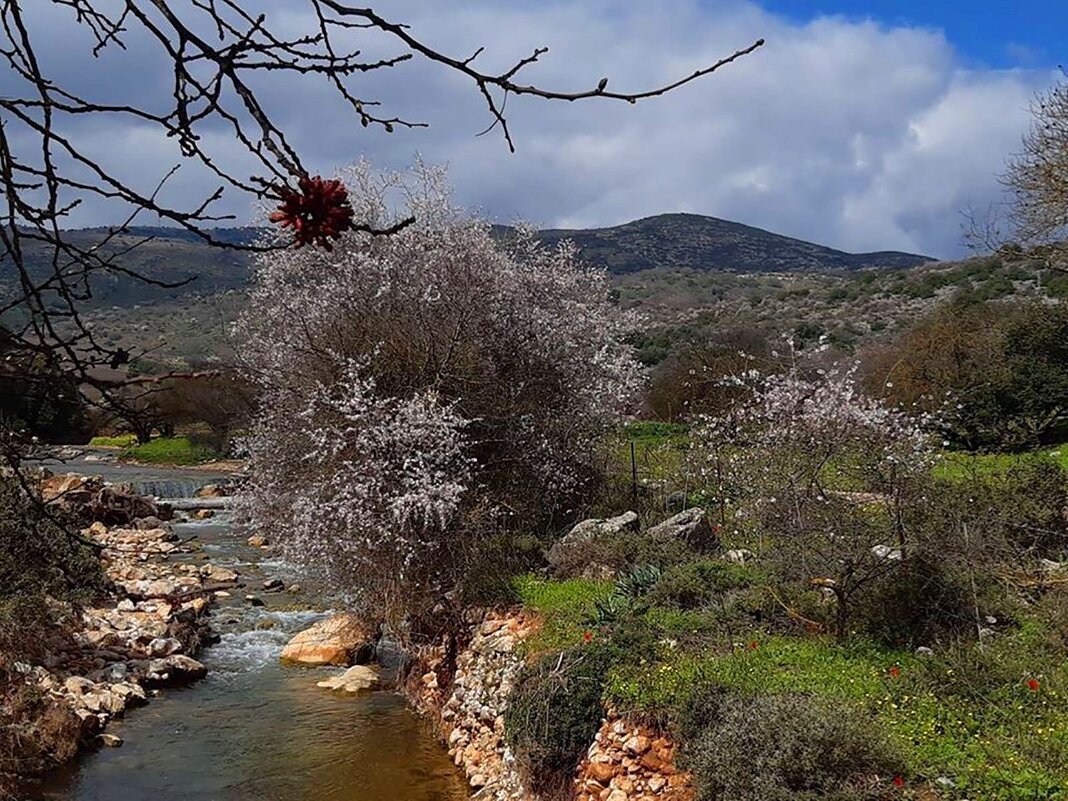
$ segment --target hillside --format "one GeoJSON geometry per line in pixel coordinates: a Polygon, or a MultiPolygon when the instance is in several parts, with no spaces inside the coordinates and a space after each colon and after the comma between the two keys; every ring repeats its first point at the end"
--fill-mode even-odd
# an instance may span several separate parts
{"type": "Polygon", "coordinates": [[[653,216],[614,227],[585,230],[551,229],[542,232],[541,237],[549,243],[569,238],[577,244],[586,259],[618,275],[659,268],[742,272],[813,272],[846,271],[868,268],[906,268],[933,261],[931,257],[893,251],[853,254],[781,235],[743,224],[695,214],[676,213],[653,216]]]}
{"type": "MultiPolygon", "coordinates": [[[[1012,283],[1001,271],[982,266],[951,270],[922,256],[896,252],[851,254],[732,222],[689,214],[665,214],[610,228],[585,230],[545,230],[540,236],[549,243],[572,238],[587,261],[609,269],[620,305],[642,312],[648,324],[641,343],[643,360],[653,364],[683,342],[699,339],[725,327],[747,326],[785,331],[826,332],[846,348],[915,316],[957,286],[970,285],[976,271],[997,279],[999,291],[1029,291],[1035,280],[1012,283]]],[[[119,249],[143,242],[124,257],[123,265],[163,282],[189,282],[169,290],[116,275],[97,278],[86,314],[102,342],[145,354],[140,366],[146,370],[231,357],[225,332],[244,304],[251,266],[247,253],[210,247],[187,232],[163,228],[135,228],[114,239],[110,247],[119,249]]],[[[260,233],[256,228],[217,229],[216,238],[233,243],[249,243],[260,233]]],[[[68,233],[77,244],[89,247],[104,235],[103,229],[85,229],[68,233]]],[[[14,278],[9,269],[0,275],[0,294],[4,294],[3,282],[14,278]]],[[[505,238],[511,229],[498,226],[496,233],[505,238]]]]}
{"type": "MultiPolygon", "coordinates": [[[[866,267],[905,268],[931,261],[928,257],[897,252],[851,254],[733,222],[691,214],[664,214],[609,228],[582,230],[548,229],[539,235],[550,244],[569,237],[575,241],[586,260],[619,276],[654,269],[677,269],[705,271],[805,273],[854,270],[866,267]]],[[[120,265],[155,280],[184,285],[169,289],[133,281],[123,275],[94,277],[92,305],[96,307],[167,303],[193,295],[201,296],[242,289],[249,279],[249,256],[239,251],[210,247],[190,232],[172,228],[135,227],[114,238],[106,249],[112,252],[126,251],[120,265]]],[[[213,236],[224,242],[242,244],[251,242],[259,232],[253,228],[216,229],[213,236]]],[[[106,230],[98,228],[69,231],[67,237],[76,245],[87,248],[100,241],[106,230]]],[[[28,255],[39,262],[42,273],[49,267],[51,255],[42,249],[28,255]]],[[[6,282],[15,278],[10,269],[0,274],[0,295],[6,282]]],[[[501,225],[494,228],[500,236],[507,236],[509,229],[501,225]]]]}

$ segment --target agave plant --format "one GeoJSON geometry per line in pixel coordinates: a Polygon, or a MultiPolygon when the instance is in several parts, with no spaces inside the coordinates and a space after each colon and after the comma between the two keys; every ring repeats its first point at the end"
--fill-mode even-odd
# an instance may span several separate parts
{"type": "Polygon", "coordinates": [[[659,581],[663,571],[656,565],[649,564],[635,567],[627,574],[617,580],[611,594],[603,600],[595,602],[595,610],[590,619],[591,624],[599,626],[614,623],[626,616],[643,613],[648,607],[640,601],[659,581]]]}

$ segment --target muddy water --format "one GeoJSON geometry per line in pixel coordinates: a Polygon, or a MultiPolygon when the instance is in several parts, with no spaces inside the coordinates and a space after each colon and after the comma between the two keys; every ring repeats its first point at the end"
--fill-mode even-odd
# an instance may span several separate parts
{"type": "MultiPolygon", "coordinates": [[[[189,688],[167,691],[146,706],[111,724],[108,730],[124,738],[124,747],[90,752],[63,770],[33,794],[38,798],[72,801],[457,801],[467,798],[464,783],[443,750],[399,696],[384,692],[345,698],[314,687],[316,682],[339,670],[281,667],[277,656],[289,636],[327,613],[332,602],[327,594],[310,590],[297,595],[256,593],[267,603],[262,609],[246,605],[242,599],[245,591],[255,592],[266,577],[302,581],[294,569],[245,544],[247,533],[233,530],[224,511],[210,521],[175,524],[180,536],[197,535],[212,563],[238,569],[249,587],[214,607],[213,624],[222,641],[199,654],[210,670],[207,678],[189,688]]],[[[64,469],[102,475],[110,481],[125,481],[162,493],[192,494],[196,487],[219,477],[191,471],[164,471],[113,465],[71,463],[64,469]]]]}

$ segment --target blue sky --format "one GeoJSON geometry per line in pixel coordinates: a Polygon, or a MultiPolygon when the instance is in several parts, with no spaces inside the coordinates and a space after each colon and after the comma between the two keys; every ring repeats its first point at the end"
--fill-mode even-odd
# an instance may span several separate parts
{"type": "Polygon", "coordinates": [[[1006,68],[1021,66],[1027,68],[1052,67],[1068,61],[1068,3],[1064,0],[941,0],[809,0],[767,0],[760,4],[767,9],[797,21],[806,21],[822,15],[842,15],[851,19],[871,18],[890,26],[923,27],[941,30],[949,41],[968,59],[978,65],[1006,68]]]}

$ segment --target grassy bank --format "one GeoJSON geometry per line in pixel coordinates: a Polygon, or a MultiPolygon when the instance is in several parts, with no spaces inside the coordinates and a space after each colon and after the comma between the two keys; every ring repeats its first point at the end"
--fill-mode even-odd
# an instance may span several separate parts
{"type": "Polygon", "coordinates": [[[1068,798],[1068,668],[1057,626],[1037,615],[1024,618],[980,646],[940,646],[930,655],[860,639],[845,643],[776,625],[754,625],[741,614],[729,623],[715,604],[693,611],[655,602],[616,627],[597,624],[597,603],[612,593],[612,582],[577,579],[562,581],[527,576],[516,579],[516,590],[524,606],[541,614],[545,625],[526,645],[530,657],[618,641],[621,645],[603,686],[603,704],[669,726],[710,687],[740,698],[803,696],[836,709],[849,708],[872,723],[901,759],[900,778],[915,790],[928,788],[942,798],[1015,801],[1068,798]]]}
{"type": "MultiPolygon", "coordinates": [[[[759,500],[727,504],[716,553],[666,545],[642,547],[643,533],[616,533],[588,551],[592,563],[623,564],[614,580],[532,574],[512,578],[514,598],[543,622],[524,646],[528,667],[519,692],[525,716],[509,719],[513,743],[538,742],[530,758],[564,754],[599,722],[604,708],[637,716],[670,732],[679,743],[684,767],[695,772],[699,801],[761,801],[768,798],[1029,801],[1068,799],[1068,571],[1038,559],[1064,560],[1067,551],[1057,468],[1068,473],[1068,447],[1028,454],[943,454],[908,516],[908,537],[919,537],[906,559],[858,595],[849,630],[834,637],[836,600],[819,572],[796,576],[779,556],[778,533],[758,525],[759,500]],[[559,688],[591,684],[598,688],[594,706],[559,688]],[[723,558],[731,549],[745,549],[744,565],[723,558]],[[751,778],[757,773],[771,776],[766,786],[751,778]],[[964,524],[963,539],[952,533],[964,524]]],[[[671,514],[668,498],[683,492],[688,503],[703,497],[683,464],[693,444],[684,426],[632,425],[605,446],[609,481],[595,512],[606,515],[637,507],[645,528],[671,514]],[[638,470],[639,492],[632,495],[631,441],[638,470]]],[[[852,507],[832,493],[832,501],[843,503],[834,524],[894,532],[888,505],[869,500],[852,507]]],[[[834,460],[816,475],[843,471],[834,460]]]]}
{"type": "Polygon", "coordinates": [[[122,449],[121,459],[146,464],[187,466],[202,464],[223,458],[223,455],[208,444],[190,436],[160,437],[139,445],[131,434],[114,437],[95,437],[88,444],[93,447],[113,447],[122,449]]]}

